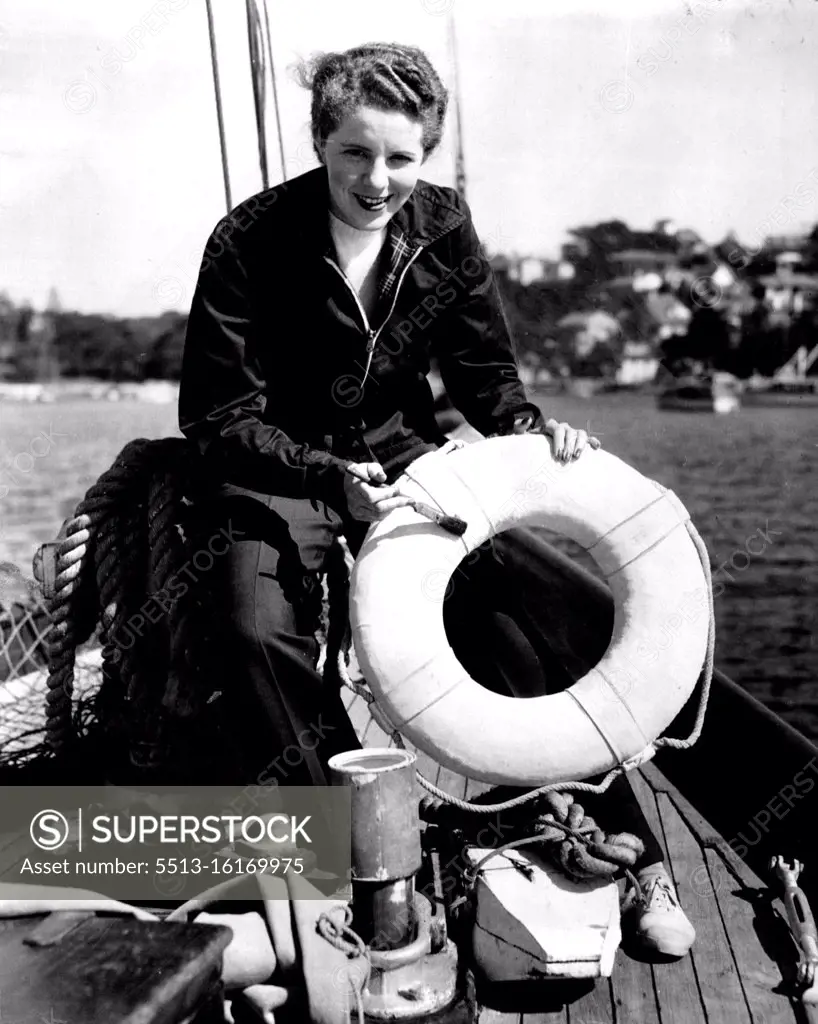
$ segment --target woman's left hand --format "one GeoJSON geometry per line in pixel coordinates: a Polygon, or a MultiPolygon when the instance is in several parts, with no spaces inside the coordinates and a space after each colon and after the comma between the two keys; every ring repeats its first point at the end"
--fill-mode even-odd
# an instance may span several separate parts
{"type": "Polygon", "coordinates": [[[553,456],[564,464],[577,460],[588,445],[593,449],[601,448],[601,443],[596,437],[590,436],[585,430],[572,428],[567,422],[559,422],[552,418],[545,423],[545,433],[551,440],[553,456]]]}

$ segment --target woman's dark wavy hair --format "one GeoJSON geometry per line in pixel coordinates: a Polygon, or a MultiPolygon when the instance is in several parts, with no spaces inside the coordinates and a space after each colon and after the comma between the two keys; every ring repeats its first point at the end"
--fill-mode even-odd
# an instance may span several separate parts
{"type": "Polygon", "coordinates": [[[311,124],[314,150],[321,161],[321,146],[349,114],[363,105],[383,110],[400,112],[422,124],[424,159],[432,153],[441,141],[449,94],[424,52],[415,47],[391,43],[368,43],[343,52],[318,55],[298,69],[301,83],[312,91],[311,124]]]}

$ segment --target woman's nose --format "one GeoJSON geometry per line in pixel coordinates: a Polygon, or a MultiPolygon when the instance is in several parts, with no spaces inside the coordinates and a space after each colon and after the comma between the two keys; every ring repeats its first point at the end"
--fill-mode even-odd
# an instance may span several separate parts
{"type": "Polygon", "coordinates": [[[377,159],[372,161],[367,171],[366,177],[368,185],[375,190],[379,191],[385,188],[388,184],[388,171],[385,160],[381,159],[377,159]]]}

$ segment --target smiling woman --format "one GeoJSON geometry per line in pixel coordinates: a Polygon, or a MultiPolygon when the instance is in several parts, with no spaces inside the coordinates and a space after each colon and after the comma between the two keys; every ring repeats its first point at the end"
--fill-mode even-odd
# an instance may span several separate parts
{"type": "MultiPolygon", "coordinates": [[[[375,43],[318,58],[304,69],[304,83],[312,89],[311,129],[320,167],[248,200],[218,225],[206,250],[188,322],[180,392],[180,426],[201,453],[201,493],[195,496],[204,538],[229,528],[234,542],[200,584],[212,592],[209,604],[221,616],[217,628],[230,664],[219,687],[224,754],[215,783],[252,781],[274,770],[287,785],[326,784],[328,758],[360,745],[337,694],[318,674],[315,634],[322,593],[319,576],[327,567],[334,538],[342,531],[353,553],[359,550],[369,524],[414,500],[401,492],[402,475],[411,462],[447,442],[436,422],[428,374],[434,356],[450,396],[474,428],[488,436],[533,430],[550,436],[555,458],[567,464],[599,442],[557,420],[544,421],[538,407],[529,402],[517,372],[511,338],[493,276],[462,198],[453,190],[421,180],[420,169],[442,138],[447,92],[425,55],[414,47],[375,43]],[[298,737],[317,733],[321,740],[306,746],[298,737]]],[[[538,653],[502,606],[502,588],[488,587],[477,558],[475,585],[457,599],[478,595],[485,627],[480,640],[469,635],[465,654],[491,665],[499,651],[511,652],[502,672],[511,694],[543,681],[538,653]]],[[[661,856],[655,842],[644,855],[648,866],[661,856]]]]}
{"type": "Polygon", "coordinates": [[[346,55],[348,61],[341,67],[338,54],[319,57],[302,73],[302,82],[313,89],[312,118],[313,144],[319,159],[326,167],[329,190],[330,228],[341,268],[357,295],[366,318],[373,316],[377,306],[378,262],[385,243],[388,223],[413,194],[425,157],[435,149],[441,139],[448,95],[427,57],[413,48],[371,44],[346,55]]]}
{"type": "Polygon", "coordinates": [[[385,240],[388,222],[410,197],[417,183],[423,157],[422,126],[401,113],[363,106],[345,117],[339,128],[322,143],[323,162],[327,168],[330,203],[330,227],[341,267],[355,290],[368,317],[374,315],[377,297],[377,262],[385,240]]]}
{"type": "Polygon", "coordinates": [[[314,147],[321,162],[327,166],[332,212],[350,227],[366,231],[381,231],[413,193],[422,163],[441,141],[448,95],[434,69],[423,54],[413,48],[374,44],[357,49],[345,65],[343,77],[337,73],[339,54],[318,58],[302,79],[313,88],[312,120],[314,147]]]}
{"type": "Polygon", "coordinates": [[[318,58],[304,68],[303,82],[312,89],[311,135],[322,166],[247,201],[218,225],[207,247],[188,321],[180,392],[180,426],[202,453],[203,515],[210,529],[230,520],[240,537],[206,580],[224,614],[223,637],[232,654],[232,685],[222,698],[240,762],[235,769],[240,782],[255,777],[311,723],[327,723],[326,738],[290,768],[288,783],[324,783],[326,758],[358,743],[335,694],[326,693],[316,670],[315,614],[321,603],[318,576],[325,566],[333,538],[342,530],[356,551],[369,523],[410,502],[394,483],[409,463],[446,442],[435,421],[427,374],[434,355],[454,403],[477,429],[486,434],[519,432],[526,424],[553,434],[555,454],[567,461],[581,454],[588,436],[555,421],[548,427],[521,384],[494,278],[477,240],[468,209],[455,191],[420,180],[420,167],[441,140],[447,94],[426,56],[414,47],[375,43],[318,58]]]}

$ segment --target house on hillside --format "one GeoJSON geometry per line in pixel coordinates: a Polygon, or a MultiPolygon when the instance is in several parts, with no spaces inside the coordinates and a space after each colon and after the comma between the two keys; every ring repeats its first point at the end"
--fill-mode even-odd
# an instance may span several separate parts
{"type": "Polygon", "coordinates": [[[609,258],[611,262],[615,264],[619,273],[624,276],[634,276],[644,273],[650,273],[662,275],[668,268],[677,265],[677,258],[674,253],[641,249],[628,249],[611,254],[609,258]]]}
{"type": "Polygon", "coordinates": [[[655,348],[650,342],[635,340],[626,340],[623,345],[620,359],[615,378],[618,385],[622,387],[634,387],[648,383],[654,380],[659,366],[659,361],[655,348]]]}
{"type": "Polygon", "coordinates": [[[496,254],[490,260],[490,264],[496,275],[506,277],[510,280],[517,282],[524,287],[537,282],[551,282],[572,276],[573,268],[570,268],[571,273],[565,274],[562,263],[547,258],[534,256],[507,256],[503,254],[496,254]]]}
{"type": "Polygon", "coordinates": [[[765,237],[762,248],[767,251],[774,254],[786,252],[804,253],[809,241],[809,231],[805,229],[800,231],[769,235],[765,237]]]}

